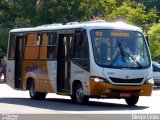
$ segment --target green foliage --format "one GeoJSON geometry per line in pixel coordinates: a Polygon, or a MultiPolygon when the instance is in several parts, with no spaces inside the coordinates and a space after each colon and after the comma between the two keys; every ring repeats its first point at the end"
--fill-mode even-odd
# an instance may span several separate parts
{"type": "Polygon", "coordinates": [[[153,25],[150,29],[148,33],[148,35],[150,42],[150,47],[152,58],[153,60],[158,61],[160,62],[160,24],[157,24],[153,25]]]}
{"type": "Polygon", "coordinates": [[[130,2],[132,1],[128,0],[129,4],[126,3],[126,2],[121,6],[115,9],[111,14],[107,15],[107,18],[111,21],[115,21],[119,20],[124,21],[131,24],[141,27],[145,32],[146,34],[148,30],[150,26],[151,26],[155,23],[158,22],[159,18],[159,16],[157,14],[157,9],[155,7],[153,8],[148,12],[146,12],[146,8],[143,4],[139,4],[135,2],[130,2]]]}
{"type": "Polygon", "coordinates": [[[21,18],[16,18],[15,21],[14,25],[16,25],[14,27],[16,28],[29,27],[31,26],[30,20],[29,19],[21,18]]]}
{"type": "MultiPolygon", "coordinates": [[[[154,7],[159,11],[160,11],[160,4],[160,0],[136,0],[137,2],[142,3],[146,6],[146,11],[149,11],[154,7]]],[[[158,16],[160,16],[160,12],[159,12],[158,12],[158,16]]]]}
{"type": "Polygon", "coordinates": [[[100,17],[104,17],[106,13],[107,14],[110,13],[115,7],[116,2],[114,1],[116,0],[106,0],[108,1],[102,0],[70,0],[66,1],[58,0],[50,0],[48,1],[44,0],[40,0],[37,6],[38,8],[37,15],[37,19],[41,24],[48,23],[59,22],[64,23],[72,21],[80,21],[89,20],[94,16],[100,17]]]}
{"type": "Polygon", "coordinates": [[[130,14],[128,16],[128,20],[132,22],[134,24],[138,26],[143,26],[145,23],[147,19],[146,13],[144,9],[145,8],[140,7],[136,7],[138,8],[131,9],[130,14]]]}
{"type": "Polygon", "coordinates": [[[0,53],[0,59],[2,59],[5,55],[6,57],[7,48],[6,50],[8,43],[7,45],[8,41],[7,42],[8,38],[8,34],[9,30],[7,29],[0,29],[0,50],[1,48],[0,53]]]}
{"type": "Polygon", "coordinates": [[[119,7],[114,10],[111,14],[107,15],[107,16],[106,20],[107,19],[110,21],[116,21],[120,20],[127,21],[127,18],[131,10],[132,10],[131,7],[130,7],[126,5],[123,5],[119,7]]]}

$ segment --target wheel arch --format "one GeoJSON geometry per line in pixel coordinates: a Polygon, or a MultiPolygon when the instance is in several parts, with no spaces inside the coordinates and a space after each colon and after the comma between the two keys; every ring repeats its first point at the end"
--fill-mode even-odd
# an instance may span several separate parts
{"type": "Polygon", "coordinates": [[[74,80],[72,84],[72,95],[74,93],[76,85],[81,84],[82,86],[82,82],[79,80],[74,80]]]}
{"type": "Polygon", "coordinates": [[[35,80],[31,77],[30,76],[27,80],[26,86],[27,84],[27,90],[29,90],[30,84],[33,80],[34,81],[35,80]]]}
{"type": "Polygon", "coordinates": [[[74,102],[78,104],[87,104],[89,100],[89,97],[85,95],[84,96],[83,87],[82,81],[78,80],[74,80],[72,86],[72,93],[71,97],[74,102]]]}

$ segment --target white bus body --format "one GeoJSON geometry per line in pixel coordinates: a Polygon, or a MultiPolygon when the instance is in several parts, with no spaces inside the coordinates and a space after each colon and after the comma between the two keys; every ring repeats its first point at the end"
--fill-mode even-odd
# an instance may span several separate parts
{"type": "Polygon", "coordinates": [[[62,25],[50,26],[45,27],[45,26],[30,28],[12,29],[10,33],[8,48],[7,75],[7,84],[15,89],[24,90],[29,90],[32,99],[44,99],[47,93],[52,92],[64,95],[69,95],[76,102],[82,104],[88,101],[91,97],[102,98],[124,98],[129,105],[133,105],[137,103],[139,96],[150,96],[152,91],[153,84],[152,73],[151,59],[148,45],[141,29],[137,27],[118,22],[116,23],[110,23],[99,21],[91,21],[91,22],[62,25]],[[127,47],[131,49],[127,53],[122,42],[127,42],[127,47]],[[50,59],[48,55],[49,51],[51,51],[56,55],[50,59]],[[115,54],[116,48],[118,52],[115,54]]]}

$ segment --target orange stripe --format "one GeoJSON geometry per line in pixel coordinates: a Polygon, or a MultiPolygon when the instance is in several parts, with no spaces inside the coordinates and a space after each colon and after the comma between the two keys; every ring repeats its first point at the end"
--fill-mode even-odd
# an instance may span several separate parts
{"type": "Polygon", "coordinates": [[[106,83],[100,82],[95,82],[94,80],[90,80],[90,94],[91,96],[95,96],[100,97],[102,95],[111,96],[115,96],[112,94],[114,94],[111,90],[111,89],[116,90],[120,90],[118,91],[123,90],[127,90],[125,91],[129,90],[131,91],[134,90],[142,90],[144,91],[140,93],[139,96],[151,96],[153,85],[151,84],[146,84],[139,86],[123,86],[119,85],[119,86],[106,83]]]}
{"type": "Polygon", "coordinates": [[[34,79],[35,81],[36,87],[36,91],[40,92],[44,92],[48,93],[50,92],[54,92],[54,90],[53,85],[50,84],[53,84],[49,79],[47,64],[47,61],[46,60],[42,61],[38,61],[34,60],[33,61],[27,60],[28,61],[24,61],[23,64],[23,74],[22,72],[23,80],[23,88],[26,89],[27,87],[27,78],[30,77],[34,79]],[[39,67],[39,71],[37,72],[41,72],[39,74],[37,73],[32,72],[32,71],[31,68],[33,67],[34,70],[35,65],[38,69],[39,67]],[[28,72],[27,69],[30,70],[31,70],[30,74],[31,73],[33,73],[28,75],[30,76],[27,76],[28,72]]]}

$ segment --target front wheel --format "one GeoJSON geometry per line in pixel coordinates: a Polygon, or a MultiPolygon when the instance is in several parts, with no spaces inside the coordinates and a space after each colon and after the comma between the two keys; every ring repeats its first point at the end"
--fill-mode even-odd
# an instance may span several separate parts
{"type": "Polygon", "coordinates": [[[81,84],[77,84],[74,89],[76,91],[73,91],[73,96],[71,96],[72,100],[76,102],[78,104],[84,104],[88,103],[89,99],[89,97],[85,96],[84,97],[82,85],[81,84]]]}
{"type": "Polygon", "coordinates": [[[34,81],[31,81],[29,87],[29,94],[31,99],[40,100],[45,99],[46,95],[46,93],[38,92],[35,91],[35,85],[34,81]]]}
{"type": "Polygon", "coordinates": [[[139,98],[139,96],[132,96],[128,98],[125,98],[126,103],[129,105],[134,105],[138,102],[139,98]]]}

